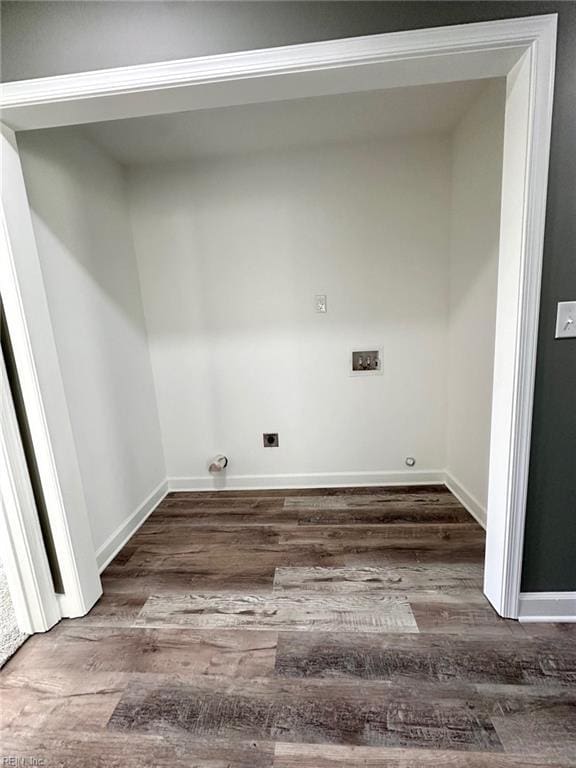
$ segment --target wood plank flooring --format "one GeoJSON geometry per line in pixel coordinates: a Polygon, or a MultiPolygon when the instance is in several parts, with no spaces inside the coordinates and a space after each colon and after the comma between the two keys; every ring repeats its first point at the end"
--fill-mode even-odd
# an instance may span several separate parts
{"type": "Polygon", "coordinates": [[[576,625],[524,625],[499,618],[482,595],[484,532],[443,485],[412,487],[169,494],[103,574],[104,595],[86,618],[62,622],[50,632],[30,638],[0,673],[2,759],[21,763],[78,768],[142,767],[219,768],[523,768],[576,766],[576,625]]]}

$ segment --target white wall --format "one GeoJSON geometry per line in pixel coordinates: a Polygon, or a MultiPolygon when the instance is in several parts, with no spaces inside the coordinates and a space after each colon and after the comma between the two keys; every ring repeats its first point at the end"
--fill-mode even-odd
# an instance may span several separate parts
{"type": "Polygon", "coordinates": [[[229,454],[231,485],[420,481],[448,467],[451,477],[480,510],[486,505],[504,93],[493,82],[464,118],[454,137],[436,136],[255,153],[183,163],[131,167],[127,185],[122,168],[78,132],[66,129],[20,136],[24,169],[96,548],[101,549],[166,475],[187,487],[212,486],[206,463],[219,450],[229,454]],[[348,375],[351,349],[377,347],[383,349],[383,375],[362,377],[348,375]],[[263,449],[262,432],[280,432],[280,449],[263,449]],[[315,293],[328,294],[328,314],[314,312],[315,293]],[[416,467],[409,471],[403,460],[415,455],[416,467]]]}
{"type": "Polygon", "coordinates": [[[165,475],[165,470],[139,284],[128,215],[125,179],[121,167],[72,130],[21,134],[18,139],[56,343],[71,419],[95,548],[99,550],[127,520],[165,475]]]}
{"type": "Polygon", "coordinates": [[[385,474],[406,471],[405,456],[416,456],[417,470],[443,470],[445,463],[445,350],[448,305],[448,258],[450,190],[450,145],[446,138],[432,137],[404,141],[338,146],[173,165],[133,168],[129,177],[132,218],[168,472],[171,478],[207,478],[207,460],[218,450],[229,454],[231,476],[265,475],[285,484],[284,474],[343,473],[333,481],[362,480],[361,472],[379,473],[366,480],[387,479],[385,474]],[[349,354],[353,348],[375,346],[383,347],[383,376],[349,377],[349,354]],[[263,449],[262,432],[278,431],[281,448],[263,449]],[[328,293],[328,314],[314,313],[314,293],[328,293]]]}
{"type": "Polygon", "coordinates": [[[485,519],[488,485],[488,473],[496,304],[505,92],[505,81],[494,81],[474,103],[458,126],[453,139],[451,226],[450,247],[450,317],[448,338],[447,415],[447,469],[458,490],[466,494],[465,498],[481,518],[485,519]]]}

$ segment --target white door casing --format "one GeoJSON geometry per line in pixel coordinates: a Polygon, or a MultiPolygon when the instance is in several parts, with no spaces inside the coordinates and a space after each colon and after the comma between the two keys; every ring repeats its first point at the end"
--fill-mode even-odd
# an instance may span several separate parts
{"type": "Polygon", "coordinates": [[[5,305],[27,408],[31,410],[32,434],[55,523],[55,537],[68,536],[68,544],[61,554],[75,611],[88,609],[100,593],[78,467],[40,271],[14,131],[172,112],[357,91],[502,76],[507,79],[502,208],[487,533],[485,593],[500,615],[513,618],[518,616],[529,457],[554,75],[557,16],[548,15],[417,30],[128,67],[3,84],[0,101],[4,126],[3,142],[8,161],[3,174],[3,203],[9,241],[2,256],[1,275],[6,296],[5,305]]]}
{"type": "Polygon", "coordinates": [[[47,630],[60,620],[60,606],[55,593],[37,512],[35,501],[3,356],[0,351],[0,556],[5,565],[6,574],[17,621],[22,632],[30,634],[47,630]]]}

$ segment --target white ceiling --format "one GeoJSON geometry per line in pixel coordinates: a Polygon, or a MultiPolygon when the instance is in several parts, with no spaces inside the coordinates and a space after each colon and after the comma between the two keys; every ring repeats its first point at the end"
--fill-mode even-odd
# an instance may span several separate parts
{"type": "Polygon", "coordinates": [[[488,84],[487,80],[480,80],[375,91],[171,114],[98,123],[81,128],[89,138],[123,164],[136,164],[174,161],[302,146],[417,135],[452,131],[470,106],[488,84]]]}

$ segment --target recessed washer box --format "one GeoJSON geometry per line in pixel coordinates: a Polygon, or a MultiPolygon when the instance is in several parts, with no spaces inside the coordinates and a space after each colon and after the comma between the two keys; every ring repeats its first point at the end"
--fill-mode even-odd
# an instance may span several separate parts
{"type": "Polygon", "coordinates": [[[382,349],[375,346],[369,346],[365,345],[364,347],[358,347],[352,350],[349,361],[350,371],[350,375],[355,376],[380,375],[382,372],[382,349]]]}

